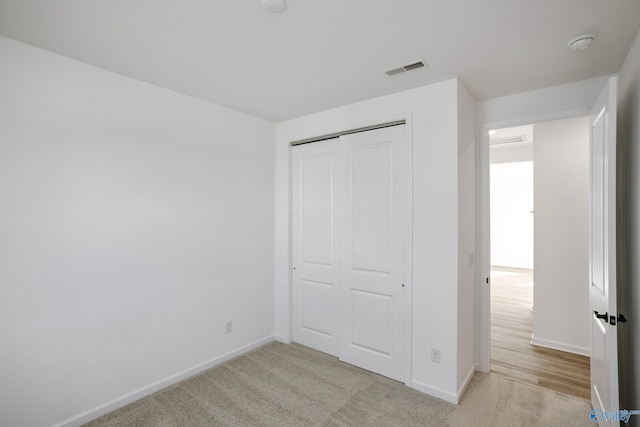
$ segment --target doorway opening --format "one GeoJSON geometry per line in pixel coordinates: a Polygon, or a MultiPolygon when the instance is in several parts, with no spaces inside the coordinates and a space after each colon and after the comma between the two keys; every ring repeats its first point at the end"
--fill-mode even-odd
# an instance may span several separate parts
{"type": "Polygon", "coordinates": [[[491,329],[490,366],[492,371],[517,379],[587,399],[590,395],[588,344],[588,244],[589,125],[588,117],[583,117],[491,130],[489,137],[490,182],[491,278],[490,324],[491,329]]]}

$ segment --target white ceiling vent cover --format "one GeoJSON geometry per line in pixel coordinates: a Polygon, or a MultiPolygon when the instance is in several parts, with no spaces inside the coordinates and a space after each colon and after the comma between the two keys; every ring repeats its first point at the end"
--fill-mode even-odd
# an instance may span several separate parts
{"type": "Polygon", "coordinates": [[[412,62],[402,66],[384,71],[385,74],[390,77],[393,76],[418,69],[428,67],[428,64],[425,63],[423,59],[418,61],[412,62]]]}
{"type": "Polygon", "coordinates": [[[494,145],[511,144],[516,143],[527,142],[527,139],[525,135],[518,135],[516,136],[501,137],[495,138],[490,138],[490,145],[494,145]]]}

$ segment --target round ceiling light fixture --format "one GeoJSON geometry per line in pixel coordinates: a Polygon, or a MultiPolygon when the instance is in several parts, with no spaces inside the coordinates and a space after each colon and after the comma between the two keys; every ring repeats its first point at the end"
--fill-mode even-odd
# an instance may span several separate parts
{"type": "Polygon", "coordinates": [[[581,51],[585,50],[590,47],[595,38],[595,34],[584,34],[570,40],[567,45],[574,51],[581,51]]]}
{"type": "Polygon", "coordinates": [[[277,13],[284,11],[286,8],[286,4],[284,0],[261,0],[262,7],[268,12],[277,13]]]}

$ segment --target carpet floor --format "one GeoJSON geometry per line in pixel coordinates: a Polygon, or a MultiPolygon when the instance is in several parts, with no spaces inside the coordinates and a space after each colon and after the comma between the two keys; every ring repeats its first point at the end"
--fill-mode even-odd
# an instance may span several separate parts
{"type": "Polygon", "coordinates": [[[85,425],[92,427],[123,426],[280,426],[558,426],[581,426],[592,425],[589,418],[591,406],[589,401],[508,378],[499,374],[475,374],[459,405],[451,404],[409,388],[398,382],[338,361],[335,357],[298,345],[273,342],[112,412],[85,425]]]}

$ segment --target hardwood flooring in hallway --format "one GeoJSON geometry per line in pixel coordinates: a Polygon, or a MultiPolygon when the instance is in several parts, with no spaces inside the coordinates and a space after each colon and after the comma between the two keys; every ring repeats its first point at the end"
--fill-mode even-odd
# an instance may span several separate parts
{"type": "Polygon", "coordinates": [[[491,268],[491,370],[505,375],[585,399],[590,399],[590,365],[587,357],[531,345],[531,338],[533,327],[533,277],[532,270],[497,267],[491,268]]]}

